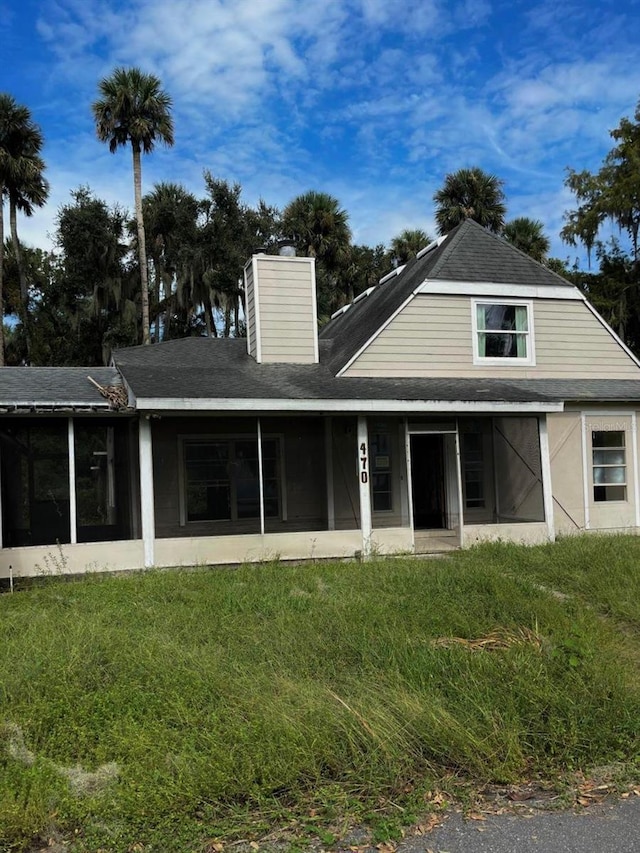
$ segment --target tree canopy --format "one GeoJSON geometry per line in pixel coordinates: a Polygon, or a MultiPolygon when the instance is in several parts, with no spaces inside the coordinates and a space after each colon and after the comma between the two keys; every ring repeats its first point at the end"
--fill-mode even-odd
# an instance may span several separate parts
{"type": "Polygon", "coordinates": [[[488,173],[477,167],[460,169],[445,176],[443,187],[435,192],[433,199],[436,205],[435,217],[439,234],[446,234],[466,219],[472,219],[493,233],[500,233],[504,227],[506,212],[505,195],[503,190],[504,182],[496,176],[488,173]]]}
{"type": "Polygon", "coordinates": [[[629,237],[634,260],[638,260],[638,242],[640,227],[640,100],[634,112],[634,122],[627,118],[622,118],[619,125],[609,133],[616,143],[606,157],[600,169],[595,174],[587,170],[577,171],[568,167],[565,185],[574,193],[578,207],[565,213],[565,225],[561,232],[561,238],[571,245],[582,244],[590,254],[597,241],[604,223],[608,220],[629,237]]]}
{"type": "MultiPolygon", "coordinates": [[[[43,137],[40,127],[35,123],[28,108],[19,104],[9,94],[1,93],[0,98],[0,316],[3,316],[4,226],[4,202],[7,197],[9,201],[10,227],[13,251],[17,269],[20,288],[20,299],[19,312],[22,322],[27,348],[26,359],[30,360],[29,305],[29,286],[17,230],[17,212],[30,217],[36,208],[45,205],[50,187],[44,176],[45,164],[41,156],[43,137]]],[[[0,365],[4,364],[4,349],[3,330],[0,330],[0,365]]]]}
{"type": "MultiPolygon", "coordinates": [[[[368,246],[354,243],[346,208],[331,194],[310,189],[290,200],[281,211],[262,199],[251,205],[244,199],[241,185],[203,169],[204,189],[199,195],[172,181],[161,181],[142,197],[141,154],[152,152],[157,144],[173,145],[172,102],[158,78],[139,69],[119,67],[98,83],[98,98],[92,106],[97,136],[115,153],[121,145],[132,148],[135,218],[119,207],[109,205],[84,186],[79,187],[59,210],[53,253],[22,246],[17,235],[18,215],[32,215],[47,198],[42,132],[27,109],[7,94],[0,94],[0,312],[13,314],[6,351],[8,361],[47,364],[100,363],[109,359],[112,348],[142,342],[159,341],[187,335],[236,336],[244,334],[243,267],[256,251],[275,252],[282,238],[292,239],[299,254],[315,257],[319,323],[374,284],[395,266],[408,262],[432,240],[421,227],[406,227],[386,245],[368,246]],[[4,241],[4,202],[8,202],[11,240],[4,241]]],[[[597,171],[567,169],[566,185],[574,193],[575,207],[566,212],[562,236],[569,245],[582,246],[597,259],[598,270],[590,273],[548,255],[550,243],[541,221],[525,215],[508,220],[503,180],[475,166],[448,173],[434,196],[437,231],[444,235],[468,217],[578,285],[626,343],[640,352],[640,101],[632,118],[623,118],[611,132],[612,147],[597,171]],[[606,233],[609,224],[620,233],[615,240],[606,233]]],[[[0,331],[0,360],[5,356],[0,331]]]]}
{"type": "Polygon", "coordinates": [[[172,101],[169,95],[163,91],[161,81],[154,74],[146,74],[137,68],[117,67],[110,76],[101,80],[98,87],[100,96],[92,105],[98,139],[109,144],[110,151],[114,153],[119,146],[131,145],[133,160],[134,194],[141,287],[142,343],[150,344],[149,293],[141,183],[141,152],[147,154],[152,152],[157,142],[170,146],[174,144],[174,129],[171,114],[172,101]]]}
{"type": "Polygon", "coordinates": [[[528,217],[518,217],[505,224],[503,235],[506,240],[517,248],[541,263],[546,260],[550,246],[550,241],[544,232],[544,224],[539,220],[535,220],[528,217]]]}

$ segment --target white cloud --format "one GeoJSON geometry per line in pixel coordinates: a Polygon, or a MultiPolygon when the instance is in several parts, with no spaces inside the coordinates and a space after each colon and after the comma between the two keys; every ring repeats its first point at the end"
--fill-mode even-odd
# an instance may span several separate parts
{"type": "Polygon", "coordinates": [[[313,187],[334,193],[350,213],[355,237],[361,242],[387,241],[406,226],[433,230],[431,198],[447,171],[476,164],[505,178],[511,216],[530,209],[556,232],[570,200],[562,186],[564,166],[596,168],[610,144],[608,130],[633,109],[640,87],[630,26],[623,12],[600,17],[576,0],[539,2],[510,29],[515,9],[493,8],[487,0],[325,0],[321,3],[298,0],[50,0],[37,23],[49,64],[37,113],[60,140],[45,151],[53,193],[50,208],[24,225],[25,236],[50,228],[55,209],[79,183],[89,183],[99,196],[131,205],[130,159],[124,151],[112,156],[94,139],[90,108],[98,79],[118,64],[136,64],[159,75],[174,100],[176,147],[145,158],[143,175],[145,190],[158,180],[179,180],[195,193],[202,193],[202,168],[242,185],[246,199],[282,205],[297,193],[313,187]]]}

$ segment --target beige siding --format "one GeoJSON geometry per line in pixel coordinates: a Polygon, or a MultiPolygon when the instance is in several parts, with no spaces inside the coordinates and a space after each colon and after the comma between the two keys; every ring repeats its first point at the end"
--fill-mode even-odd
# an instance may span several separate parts
{"type": "Polygon", "coordinates": [[[419,295],[387,326],[346,372],[345,376],[414,377],[539,378],[578,379],[608,378],[613,379],[640,378],[640,369],[590,311],[582,301],[533,299],[534,327],[536,366],[501,365],[483,366],[473,364],[471,297],[464,296],[419,295]]]}
{"type": "Polygon", "coordinates": [[[246,319],[247,325],[247,333],[249,341],[249,353],[253,358],[257,358],[257,334],[256,323],[255,302],[254,279],[252,266],[248,266],[246,270],[246,301],[247,315],[246,319]]]}
{"type": "Polygon", "coordinates": [[[315,322],[313,275],[313,263],[312,259],[257,256],[256,261],[258,284],[259,316],[259,331],[261,343],[261,361],[270,362],[314,363],[316,359],[316,344],[317,330],[315,322]]]}
{"type": "Polygon", "coordinates": [[[587,466],[588,468],[587,477],[589,504],[590,530],[603,530],[629,528],[635,525],[635,478],[633,448],[632,414],[627,415],[611,415],[607,416],[587,414],[586,419],[587,466]],[[593,457],[592,436],[593,431],[621,431],[625,432],[626,496],[624,501],[594,501],[593,457]]]}
{"type": "Polygon", "coordinates": [[[574,533],[585,528],[584,504],[582,434],[580,412],[568,412],[547,415],[551,469],[551,477],[553,496],[554,521],[556,533],[574,533]]]}

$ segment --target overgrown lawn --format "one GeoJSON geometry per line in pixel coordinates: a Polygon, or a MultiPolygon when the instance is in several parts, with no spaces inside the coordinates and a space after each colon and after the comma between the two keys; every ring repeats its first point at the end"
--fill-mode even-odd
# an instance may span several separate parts
{"type": "Polygon", "coordinates": [[[628,644],[640,641],[640,539],[588,537],[532,549],[504,545],[480,547],[445,560],[379,559],[366,563],[249,566],[236,569],[159,572],[47,582],[0,598],[0,849],[26,849],[34,839],[62,836],[78,851],[200,851],[206,838],[260,837],[270,826],[293,819],[330,821],[349,811],[362,815],[383,796],[398,802],[421,780],[430,785],[451,772],[480,781],[507,781],[637,757],[640,732],[640,676],[628,644]]]}

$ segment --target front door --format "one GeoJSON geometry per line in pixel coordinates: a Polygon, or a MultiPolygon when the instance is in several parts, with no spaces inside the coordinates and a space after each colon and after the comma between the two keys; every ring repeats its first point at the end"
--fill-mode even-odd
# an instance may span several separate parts
{"type": "Polygon", "coordinates": [[[411,473],[414,528],[418,530],[423,529],[443,529],[447,527],[446,508],[444,450],[444,436],[440,434],[410,435],[411,449],[411,473]]]}

